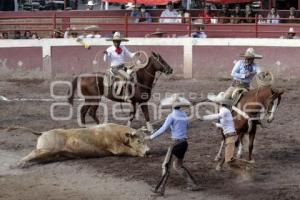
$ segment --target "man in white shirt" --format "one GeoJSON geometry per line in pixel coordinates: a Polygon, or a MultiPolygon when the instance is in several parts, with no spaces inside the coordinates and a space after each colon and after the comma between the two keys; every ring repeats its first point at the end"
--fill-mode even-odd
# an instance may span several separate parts
{"type": "Polygon", "coordinates": [[[109,47],[108,47],[106,51],[104,51],[104,58],[103,58],[105,62],[110,62],[111,71],[115,74],[118,74],[122,76],[127,79],[129,79],[129,75],[124,71],[126,71],[124,63],[126,57],[130,58],[134,58],[133,57],[135,54],[131,52],[123,45],[121,45],[121,42],[124,41],[128,41],[128,39],[122,38],[120,32],[115,32],[112,39],[107,39],[107,41],[113,41],[113,45],[109,47]]]}
{"type": "Polygon", "coordinates": [[[161,14],[159,21],[161,23],[176,23],[177,19],[175,18],[174,17],[178,17],[178,14],[176,10],[174,10],[174,7],[172,1],[169,1],[167,5],[166,6],[166,10],[164,10],[161,14]],[[172,17],[174,18],[163,18],[165,17],[172,17]]]}
{"type": "MultiPolygon", "coordinates": [[[[109,47],[108,47],[106,51],[104,51],[104,56],[103,60],[106,62],[110,62],[111,72],[115,75],[120,75],[121,77],[125,78],[125,81],[129,80],[130,76],[126,71],[125,65],[124,65],[126,57],[131,58],[133,58],[135,54],[129,51],[125,46],[120,44],[123,41],[128,41],[128,39],[122,38],[120,32],[115,32],[112,39],[107,39],[107,41],[113,41],[113,45],[109,47]]],[[[129,102],[128,87],[126,87],[126,93],[124,99],[124,100],[129,102]]],[[[120,94],[122,86],[120,83],[116,94],[120,94]]]]}
{"type": "MultiPolygon", "coordinates": [[[[219,122],[215,123],[216,127],[220,128],[223,130],[223,134],[225,139],[225,161],[230,167],[234,169],[245,170],[247,166],[251,165],[248,161],[235,158],[234,159],[235,143],[237,141],[238,137],[235,129],[233,117],[229,108],[232,102],[225,97],[225,94],[226,93],[222,92],[217,95],[208,95],[207,98],[212,101],[218,104],[219,106],[219,113],[203,116],[202,120],[207,121],[215,120],[219,120],[219,122]]],[[[221,166],[219,164],[216,169],[219,170],[221,166]]]]}

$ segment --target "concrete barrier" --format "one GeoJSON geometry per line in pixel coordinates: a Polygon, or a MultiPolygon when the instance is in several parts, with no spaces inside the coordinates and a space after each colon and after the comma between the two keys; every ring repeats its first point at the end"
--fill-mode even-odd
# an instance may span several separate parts
{"type": "MultiPolygon", "coordinates": [[[[150,54],[152,51],[160,53],[165,60],[170,64],[174,70],[175,74],[182,75],[187,78],[222,77],[230,77],[230,73],[235,61],[240,59],[239,54],[243,52],[249,47],[254,47],[256,51],[264,56],[264,59],[255,61],[264,68],[272,71],[277,76],[288,79],[293,78],[298,78],[300,75],[300,69],[298,66],[298,56],[300,48],[300,40],[272,39],[234,39],[230,38],[218,39],[172,38],[130,38],[130,42],[124,43],[131,51],[144,50],[150,54]]],[[[75,75],[88,72],[103,71],[107,70],[108,63],[103,62],[103,56],[102,52],[112,43],[102,39],[86,39],[86,42],[92,45],[90,49],[86,49],[73,39],[43,39],[39,40],[1,40],[0,45],[0,71],[2,75],[9,76],[34,77],[38,76],[42,78],[54,78],[58,76],[66,76],[75,75]]]]}

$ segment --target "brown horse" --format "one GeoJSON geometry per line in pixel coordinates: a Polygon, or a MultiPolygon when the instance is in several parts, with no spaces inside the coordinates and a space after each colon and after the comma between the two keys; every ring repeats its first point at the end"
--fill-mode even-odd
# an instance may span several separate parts
{"type": "MultiPolygon", "coordinates": [[[[233,109],[233,114],[235,127],[239,138],[237,142],[238,147],[237,157],[240,158],[242,154],[242,147],[244,135],[248,133],[249,135],[248,154],[248,158],[247,158],[250,162],[254,162],[252,155],[253,148],[255,136],[257,129],[257,125],[259,125],[262,118],[266,116],[268,124],[272,122],[274,118],[274,114],[281,100],[281,96],[284,92],[282,90],[274,89],[269,86],[262,86],[244,93],[239,102],[237,106],[240,111],[233,109]]],[[[220,158],[221,150],[223,145],[223,141],[219,152],[215,160],[219,160],[220,158]]],[[[224,160],[219,164],[223,165],[224,160]]]]}
{"type": "MultiPolygon", "coordinates": [[[[129,124],[133,120],[136,112],[136,106],[140,105],[146,121],[148,129],[153,129],[149,122],[150,121],[147,101],[151,98],[151,94],[152,88],[157,80],[156,76],[156,72],[171,74],[173,71],[171,67],[167,63],[160,55],[160,54],[152,52],[152,54],[149,58],[148,64],[143,68],[139,69],[136,73],[136,81],[131,89],[130,102],[131,100],[132,109],[130,113],[130,117],[129,124]]],[[[73,104],[74,94],[76,89],[80,88],[82,94],[87,104],[82,107],[81,112],[81,122],[85,125],[85,116],[88,111],[90,115],[98,125],[100,122],[98,118],[97,119],[96,112],[99,105],[96,103],[99,103],[103,95],[109,99],[119,102],[124,102],[124,100],[116,97],[114,93],[110,90],[106,95],[104,89],[104,73],[101,74],[93,74],[81,76],[77,76],[72,83],[72,90],[69,91],[69,103],[73,104]]]]}

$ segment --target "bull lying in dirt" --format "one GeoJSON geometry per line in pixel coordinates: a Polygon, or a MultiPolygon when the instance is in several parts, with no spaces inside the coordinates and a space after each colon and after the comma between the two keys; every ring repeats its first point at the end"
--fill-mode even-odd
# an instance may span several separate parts
{"type": "Polygon", "coordinates": [[[147,145],[144,142],[144,133],[126,126],[109,123],[86,128],[70,129],[56,129],[44,132],[43,131],[38,139],[36,149],[34,150],[28,155],[21,160],[20,166],[23,166],[30,161],[43,162],[51,160],[60,157],[85,157],[100,157],[114,155],[119,155],[138,156],[143,157],[149,149],[147,145]]]}

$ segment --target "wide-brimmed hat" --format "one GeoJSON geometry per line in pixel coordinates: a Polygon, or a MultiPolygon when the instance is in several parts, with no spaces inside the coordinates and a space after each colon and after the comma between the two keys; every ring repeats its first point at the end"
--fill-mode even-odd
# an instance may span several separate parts
{"type": "Polygon", "coordinates": [[[134,3],[130,2],[129,2],[125,5],[126,9],[132,9],[136,7],[137,7],[134,3]]]}
{"type": "Polygon", "coordinates": [[[159,35],[157,36],[165,34],[165,32],[163,32],[159,29],[161,28],[156,28],[156,31],[155,32],[148,34],[152,36],[155,35],[159,35]]]}
{"type": "Polygon", "coordinates": [[[207,98],[210,100],[216,103],[223,104],[231,105],[232,104],[232,100],[230,100],[225,97],[225,93],[223,92],[221,92],[217,95],[213,94],[209,94],[208,93],[207,98]]]}
{"type": "Polygon", "coordinates": [[[259,59],[263,58],[263,56],[255,53],[254,49],[252,48],[248,48],[245,53],[244,53],[240,55],[241,57],[250,58],[254,58],[259,59]]]}
{"type": "Polygon", "coordinates": [[[88,26],[83,29],[86,31],[97,31],[101,28],[100,27],[95,25],[90,25],[92,26],[88,26]]]}
{"type": "Polygon", "coordinates": [[[161,100],[160,105],[162,108],[166,108],[183,107],[188,107],[192,105],[191,102],[183,97],[182,97],[178,94],[174,94],[172,95],[162,100],[161,100]]]}
{"type": "Polygon", "coordinates": [[[92,0],[89,0],[87,4],[89,6],[94,6],[95,5],[92,0]]]}
{"type": "Polygon", "coordinates": [[[120,32],[115,32],[112,38],[106,40],[109,41],[130,41],[128,39],[122,38],[120,32]]]}
{"type": "Polygon", "coordinates": [[[289,34],[296,34],[294,28],[292,27],[290,27],[288,33],[289,34]]]}

